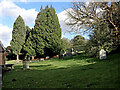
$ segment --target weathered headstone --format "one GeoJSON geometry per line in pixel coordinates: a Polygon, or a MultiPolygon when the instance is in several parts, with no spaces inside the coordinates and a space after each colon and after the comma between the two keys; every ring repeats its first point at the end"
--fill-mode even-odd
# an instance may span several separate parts
{"type": "Polygon", "coordinates": [[[100,60],[105,59],[106,59],[106,51],[103,49],[101,49],[99,53],[100,60]]]}
{"type": "Polygon", "coordinates": [[[29,61],[27,60],[23,60],[23,70],[29,69],[29,61]]]}
{"type": "Polygon", "coordinates": [[[78,51],[76,51],[76,56],[78,53],[78,51]]]}
{"type": "Polygon", "coordinates": [[[46,57],[45,59],[49,59],[51,57],[47,56],[46,57]]]}
{"type": "Polygon", "coordinates": [[[30,58],[27,58],[27,55],[23,61],[23,70],[29,69],[29,62],[30,58]]]}
{"type": "Polygon", "coordinates": [[[40,58],[40,61],[44,61],[44,58],[40,58]]]}

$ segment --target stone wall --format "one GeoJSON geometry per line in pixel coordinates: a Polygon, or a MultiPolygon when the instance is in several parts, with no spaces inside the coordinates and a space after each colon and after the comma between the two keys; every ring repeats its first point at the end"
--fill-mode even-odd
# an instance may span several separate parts
{"type": "Polygon", "coordinates": [[[2,47],[0,47],[0,65],[5,64],[5,60],[4,53],[2,47]]]}
{"type": "Polygon", "coordinates": [[[0,64],[0,90],[2,87],[2,66],[0,64]]]}

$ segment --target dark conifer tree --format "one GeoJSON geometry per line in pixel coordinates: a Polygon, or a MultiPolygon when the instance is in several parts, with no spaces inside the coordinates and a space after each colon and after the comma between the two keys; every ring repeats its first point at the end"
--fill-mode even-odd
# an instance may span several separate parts
{"type": "Polygon", "coordinates": [[[27,55],[29,59],[31,56],[33,60],[35,55],[36,57],[35,47],[34,49],[34,45],[35,41],[34,43],[33,33],[33,29],[31,30],[27,25],[26,28],[27,32],[26,30],[26,36],[25,43],[22,49],[22,54],[23,52],[26,57],[27,55]]]}
{"type": "Polygon", "coordinates": [[[41,6],[40,12],[39,12],[35,21],[35,24],[33,32],[33,36],[35,44],[34,46],[37,56],[45,55],[44,54],[44,49],[45,45],[44,42],[44,38],[45,24],[45,10],[41,8],[43,7],[41,6]]]}
{"type": "Polygon", "coordinates": [[[61,49],[61,30],[57,15],[54,8],[51,6],[49,9],[48,4],[45,8],[44,10],[41,5],[41,10],[38,14],[36,19],[35,24],[34,30],[36,35],[35,38],[36,36],[36,51],[38,55],[52,56],[59,53],[61,49]]]}
{"type": "Polygon", "coordinates": [[[24,50],[26,55],[24,55],[30,57],[28,58],[32,57],[33,60],[35,55],[36,57],[36,52],[35,51],[33,43],[34,44],[33,40],[34,42],[34,39],[32,35],[32,30],[31,30],[28,35],[28,37],[26,41],[24,46],[23,47],[24,50]]]}
{"type": "Polygon", "coordinates": [[[52,4],[50,8],[47,7],[49,6],[46,6],[45,10],[47,11],[47,15],[46,30],[46,34],[47,32],[46,37],[46,41],[44,42],[48,43],[46,45],[45,51],[45,55],[53,56],[54,55],[59,53],[61,49],[61,30],[57,15],[54,8],[53,9],[52,4]]]}
{"type": "Polygon", "coordinates": [[[13,51],[13,53],[17,55],[17,64],[19,59],[19,54],[25,42],[26,33],[26,29],[25,24],[23,18],[19,15],[17,19],[15,20],[12,33],[12,39],[10,43],[11,44],[11,48],[13,51]]]}

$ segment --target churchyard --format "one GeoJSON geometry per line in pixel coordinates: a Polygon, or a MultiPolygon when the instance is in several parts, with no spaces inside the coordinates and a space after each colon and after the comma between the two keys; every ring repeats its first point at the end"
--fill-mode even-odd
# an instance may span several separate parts
{"type": "Polygon", "coordinates": [[[8,61],[5,63],[13,63],[16,65],[14,67],[15,69],[5,73],[3,77],[3,82],[2,87],[5,88],[118,88],[119,81],[118,80],[118,61],[120,57],[120,55],[118,54],[109,55],[106,60],[101,60],[94,58],[89,58],[87,57],[83,54],[79,55],[73,56],[72,60],[69,56],[64,57],[64,59],[54,58],[49,60],[32,62],[29,63],[30,68],[27,70],[23,70],[22,67],[22,60],[19,64],[15,64],[17,62],[15,61],[8,61]]]}
{"type": "MultiPolygon", "coordinates": [[[[69,8],[63,11],[65,13],[59,16],[55,9],[53,4],[39,7],[39,11],[37,11],[34,19],[34,23],[32,27],[26,24],[26,20],[23,15],[17,14],[16,18],[13,25],[11,39],[8,44],[11,45],[4,47],[0,39],[0,64],[2,67],[2,75],[0,74],[0,81],[2,76],[2,82],[0,82],[0,88],[42,88],[119,88],[119,73],[118,69],[120,57],[120,11],[119,7],[120,5],[120,1],[111,3],[109,2],[103,3],[105,2],[100,2],[96,3],[92,2],[87,3],[85,2],[76,2],[71,4],[72,8],[69,8]],[[63,30],[62,25],[64,21],[65,25],[69,26],[71,28],[65,28],[68,30],[63,30]],[[67,14],[67,18],[64,20],[59,20],[64,18],[60,16],[67,14]],[[71,32],[71,36],[67,35],[62,34],[66,32],[67,34],[71,32]],[[62,21],[62,24],[59,22],[62,21]]],[[[29,16],[28,20],[32,18],[29,16]]],[[[4,43],[8,43],[8,42],[4,42],[4,43]]],[[[33,4],[29,5],[30,6],[33,4]]]]}

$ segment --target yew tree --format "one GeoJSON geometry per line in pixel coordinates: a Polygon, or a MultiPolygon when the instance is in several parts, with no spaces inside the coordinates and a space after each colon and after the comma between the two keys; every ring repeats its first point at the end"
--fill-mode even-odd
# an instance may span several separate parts
{"type": "Polygon", "coordinates": [[[10,43],[11,47],[12,50],[15,55],[17,55],[17,64],[19,61],[18,62],[19,58],[19,55],[22,48],[25,42],[26,34],[26,29],[25,24],[23,18],[19,15],[15,21],[13,27],[12,35],[12,39],[10,43]]]}

